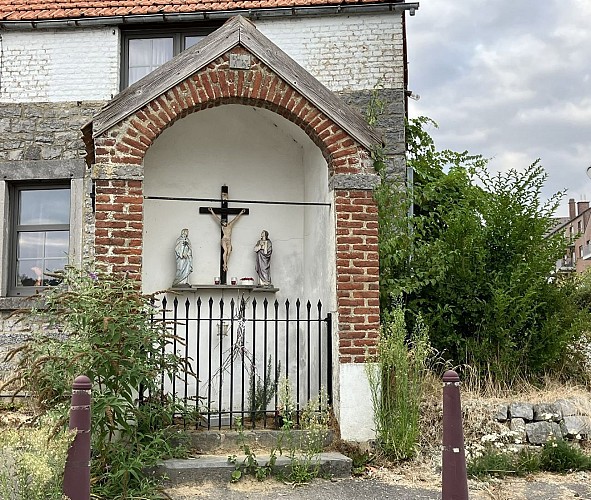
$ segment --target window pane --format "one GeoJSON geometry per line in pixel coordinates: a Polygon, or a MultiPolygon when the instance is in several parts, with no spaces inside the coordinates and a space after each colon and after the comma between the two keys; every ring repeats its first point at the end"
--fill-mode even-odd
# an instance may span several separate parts
{"type": "Polygon", "coordinates": [[[20,200],[20,210],[18,220],[19,225],[69,224],[70,200],[70,190],[66,188],[62,189],[43,189],[19,190],[20,200]]]}
{"type": "Polygon", "coordinates": [[[48,259],[44,260],[38,259],[24,259],[18,262],[17,279],[17,286],[51,286],[59,284],[61,280],[55,276],[51,276],[45,273],[54,273],[57,271],[63,270],[67,263],[67,258],[62,258],[58,259],[48,259]]]}
{"type": "Polygon", "coordinates": [[[149,73],[173,57],[173,38],[166,38],[161,37],[157,38],[135,39],[129,39],[129,45],[128,56],[129,64],[128,68],[129,74],[129,84],[133,83],[149,73]]]}
{"type": "Polygon", "coordinates": [[[39,259],[43,258],[44,250],[44,242],[45,232],[21,232],[18,237],[17,256],[18,260],[25,259],[39,259]]]}
{"type": "Polygon", "coordinates": [[[43,261],[40,259],[24,259],[18,262],[17,277],[17,284],[23,286],[42,286],[43,280],[43,261]]]}
{"type": "Polygon", "coordinates": [[[46,233],[45,244],[45,258],[57,258],[61,260],[67,257],[69,246],[69,231],[52,231],[46,233]]]}
{"type": "Polygon", "coordinates": [[[184,40],[185,40],[185,49],[186,49],[194,45],[205,37],[206,36],[186,36],[184,40]]]}

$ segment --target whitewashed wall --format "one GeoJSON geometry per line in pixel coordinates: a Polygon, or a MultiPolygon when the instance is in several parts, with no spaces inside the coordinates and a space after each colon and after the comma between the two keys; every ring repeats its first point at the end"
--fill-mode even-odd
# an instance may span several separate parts
{"type": "Polygon", "coordinates": [[[255,22],[258,29],[332,91],[370,89],[380,82],[385,88],[403,88],[403,44],[401,15],[397,13],[383,13],[379,14],[368,14],[269,19],[255,22]]]}
{"type": "MultiPolygon", "coordinates": [[[[120,32],[116,27],[99,28],[76,28],[56,30],[41,29],[20,31],[3,31],[0,43],[3,55],[0,79],[0,102],[9,102],[109,100],[119,90],[120,32]]],[[[333,91],[371,89],[378,83],[387,88],[403,88],[403,49],[401,15],[396,13],[369,14],[268,19],[255,22],[261,32],[333,91]]]]}
{"type": "Polygon", "coordinates": [[[119,91],[119,65],[120,53],[119,44],[120,34],[117,28],[106,28],[51,30],[4,31],[1,38],[2,62],[0,78],[0,102],[45,102],[100,100],[108,100],[119,91]]]}
{"type": "MultiPolygon", "coordinates": [[[[327,165],[320,154],[305,153],[317,149],[301,130],[280,116],[265,110],[239,105],[228,105],[195,113],[176,123],[162,134],[148,151],[145,158],[145,196],[219,198],[221,184],[228,184],[231,199],[270,201],[326,201],[328,196],[327,165]]],[[[263,229],[268,230],[273,243],[272,276],[274,285],[281,289],[276,298],[296,298],[325,299],[322,295],[334,295],[334,282],[330,271],[320,272],[317,266],[334,262],[334,240],[329,235],[334,232],[330,206],[312,207],[293,205],[230,203],[231,207],[249,207],[250,213],[233,226],[232,242],[233,250],[229,265],[228,277],[256,276],[254,269],[255,256],[253,248],[263,229]],[[313,271],[304,271],[313,260],[317,275],[324,278],[305,283],[304,277],[313,271]],[[306,210],[315,212],[312,217],[306,217],[306,210]],[[304,243],[307,233],[312,241],[304,243]],[[319,227],[320,220],[326,227],[319,227]]],[[[219,206],[219,203],[149,200],[145,201],[144,234],[143,286],[146,291],[160,290],[171,285],[175,270],[174,243],[182,228],[188,228],[194,255],[194,271],[190,279],[191,284],[211,284],[215,276],[219,275],[220,228],[211,215],[198,213],[199,206],[219,206]]]]}

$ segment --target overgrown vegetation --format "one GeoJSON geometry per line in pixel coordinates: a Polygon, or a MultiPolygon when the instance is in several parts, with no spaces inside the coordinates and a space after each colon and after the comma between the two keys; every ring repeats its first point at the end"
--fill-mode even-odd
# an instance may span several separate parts
{"type": "Polygon", "coordinates": [[[414,185],[401,188],[399,180],[388,178],[382,157],[376,154],[376,166],[382,175],[382,183],[376,194],[379,207],[380,231],[381,305],[385,321],[395,302],[402,295],[408,323],[414,324],[420,314],[428,328],[432,346],[455,366],[470,365],[476,374],[493,374],[497,382],[509,384],[519,377],[535,377],[548,372],[560,372],[565,374],[582,359],[578,346],[584,333],[582,326],[589,318],[587,307],[581,308],[574,299],[578,290],[572,279],[552,279],[556,260],[563,255],[564,243],[561,235],[545,237],[554,223],[552,216],[563,193],[558,193],[545,203],[540,195],[547,176],[538,161],[521,171],[512,169],[494,176],[486,170],[486,159],[464,152],[438,151],[424,127],[433,123],[425,117],[410,121],[407,128],[408,164],[414,171],[414,185]],[[411,219],[407,215],[411,206],[413,214],[411,219]]]}
{"type": "Polygon", "coordinates": [[[415,454],[420,432],[419,423],[421,398],[430,350],[427,329],[419,317],[410,333],[407,330],[403,307],[397,302],[387,315],[387,319],[382,328],[377,350],[376,363],[367,365],[367,370],[373,404],[376,438],[379,449],[392,459],[399,460],[411,459],[415,454]]]}
{"type": "MultiPolygon", "coordinates": [[[[261,418],[265,419],[267,415],[267,409],[270,403],[273,399],[275,395],[277,386],[277,381],[275,377],[271,377],[272,372],[272,357],[269,355],[263,376],[258,375],[254,363],[251,368],[250,385],[248,395],[248,405],[250,410],[251,418],[254,421],[261,418]]],[[[277,374],[280,374],[282,364],[278,364],[277,374]]]]}
{"type": "Polygon", "coordinates": [[[64,272],[62,284],[45,293],[45,309],[35,311],[30,340],[11,354],[17,362],[16,375],[12,382],[19,384],[18,391],[26,391],[33,398],[39,415],[54,415],[64,424],[67,420],[72,382],[77,375],[86,374],[93,381],[92,410],[92,493],[99,498],[155,498],[155,480],[145,475],[144,470],[164,457],[182,453],[170,444],[172,416],[177,410],[160,392],[159,382],[161,374],[172,377],[184,368],[181,361],[174,353],[168,353],[165,346],[170,342],[164,324],[150,322],[152,296],[141,295],[135,282],[127,278],[68,269],[64,272]],[[142,405],[138,403],[140,387],[149,396],[142,405]]]}
{"type": "Polygon", "coordinates": [[[49,425],[38,428],[2,429],[0,433],[0,482],[0,498],[7,500],[25,499],[30,500],[63,500],[62,485],[67,452],[75,434],[68,432],[53,432],[49,425]]]}
{"type": "Polygon", "coordinates": [[[255,452],[247,441],[242,424],[242,420],[238,420],[236,424],[239,435],[240,447],[245,457],[240,461],[235,454],[228,457],[229,462],[236,465],[231,477],[232,483],[240,480],[246,475],[250,475],[261,481],[265,479],[276,472],[276,463],[279,456],[286,456],[289,460],[289,472],[283,475],[283,479],[294,484],[301,484],[306,483],[317,477],[320,472],[320,458],[329,424],[330,409],[328,405],[328,397],[326,392],[323,388],[317,397],[310,400],[303,409],[299,418],[299,426],[296,422],[297,417],[291,387],[287,378],[281,377],[278,384],[278,399],[280,432],[275,446],[271,449],[269,459],[264,464],[260,463],[255,452]],[[301,432],[294,432],[297,426],[301,432]]]}
{"type": "Polygon", "coordinates": [[[543,471],[562,473],[591,470],[591,456],[563,440],[548,441],[540,450],[529,448],[523,448],[514,453],[503,451],[494,448],[488,448],[482,453],[468,461],[467,470],[470,476],[481,478],[492,476],[503,477],[509,475],[522,476],[543,471]]]}

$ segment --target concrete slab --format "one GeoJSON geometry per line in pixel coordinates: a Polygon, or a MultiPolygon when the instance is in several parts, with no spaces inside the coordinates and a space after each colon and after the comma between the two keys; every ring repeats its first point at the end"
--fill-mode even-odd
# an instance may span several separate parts
{"type": "MultiPolygon", "coordinates": [[[[166,475],[168,485],[178,485],[190,483],[214,482],[219,483],[228,483],[236,466],[228,460],[228,456],[214,455],[202,455],[189,459],[171,459],[163,461],[155,470],[155,475],[166,475]]],[[[349,477],[351,473],[352,459],[336,452],[324,452],[317,457],[321,476],[339,478],[349,477]]],[[[278,456],[274,470],[274,475],[289,474],[291,467],[291,462],[288,456],[278,456]]],[[[262,466],[269,462],[269,455],[256,455],[257,462],[262,466]]],[[[238,464],[242,463],[246,456],[238,454],[236,459],[238,464]]]]}

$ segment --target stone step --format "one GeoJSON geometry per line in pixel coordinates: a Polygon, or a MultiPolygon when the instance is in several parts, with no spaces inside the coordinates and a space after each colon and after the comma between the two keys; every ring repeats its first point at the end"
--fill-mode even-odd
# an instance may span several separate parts
{"type": "MultiPolygon", "coordinates": [[[[200,455],[194,458],[186,459],[171,459],[163,461],[154,471],[156,475],[165,476],[169,485],[174,486],[190,483],[214,482],[221,483],[230,483],[232,473],[237,467],[228,460],[228,455],[200,455]]],[[[326,477],[344,478],[351,475],[352,460],[338,452],[325,452],[318,455],[317,462],[320,466],[320,475],[326,477]]],[[[278,455],[273,473],[279,475],[283,474],[288,475],[291,470],[291,461],[289,457],[278,455]]],[[[257,455],[256,460],[263,467],[269,460],[269,455],[257,455]]],[[[236,463],[241,464],[246,456],[237,454],[236,463]]]]}
{"type": "MultiPolygon", "coordinates": [[[[268,429],[256,429],[252,430],[245,430],[240,433],[232,430],[189,430],[185,432],[189,439],[189,447],[200,454],[216,454],[230,453],[240,454],[241,446],[245,444],[256,450],[270,450],[277,447],[279,441],[283,439],[284,443],[287,438],[285,431],[268,429]]],[[[296,447],[304,447],[310,431],[290,430],[290,437],[296,447]]],[[[337,440],[333,430],[325,430],[323,434],[322,448],[327,449],[337,440]]]]}

